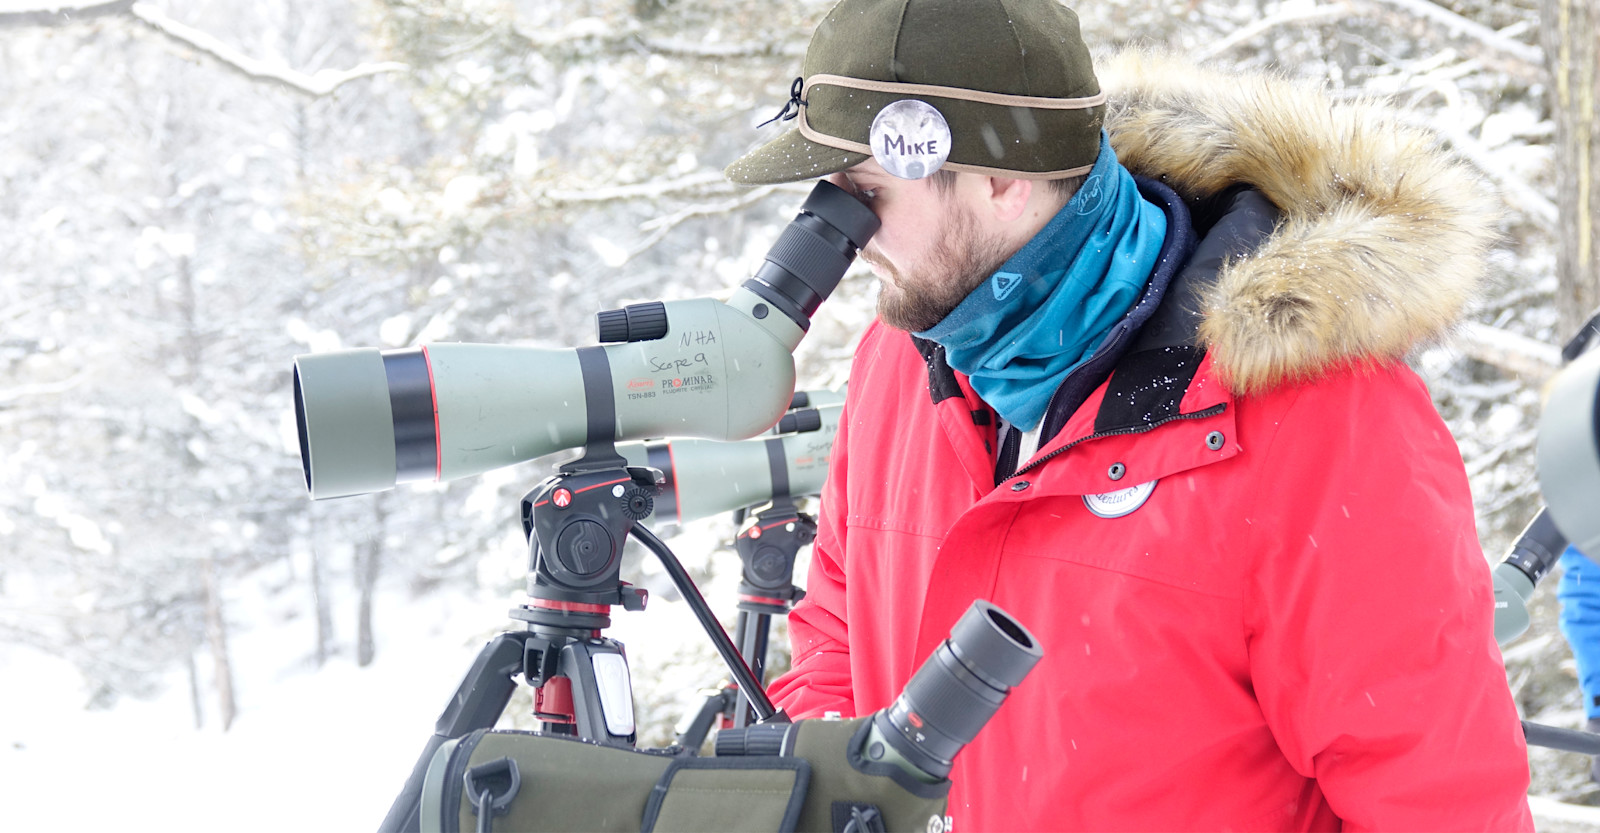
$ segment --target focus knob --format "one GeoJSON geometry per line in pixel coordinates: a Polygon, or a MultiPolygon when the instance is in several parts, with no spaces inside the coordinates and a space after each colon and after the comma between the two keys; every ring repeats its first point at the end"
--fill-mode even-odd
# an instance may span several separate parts
{"type": "Polygon", "coordinates": [[[641,521],[653,514],[654,506],[653,497],[643,489],[636,487],[627,490],[622,498],[622,512],[630,521],[641,521]]]}
{"type": "Polygon", "coordinates": [[[602,343],[631,342],[657,340],[665,336],[668,330],[668,320],[664,303],[658,301],[627,306],[621,309],[607,310],[597,313],[598,340],[602,343]]]}

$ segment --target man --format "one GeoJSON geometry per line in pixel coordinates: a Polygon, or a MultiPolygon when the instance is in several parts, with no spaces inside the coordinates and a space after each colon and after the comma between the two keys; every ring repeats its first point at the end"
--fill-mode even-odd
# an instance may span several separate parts
{"type": "Polygon", "coordinates": [[[1421,136],[1370,105],[1336,105],[1282,81],[1220,75],[1145,55],[1119,57],[1104,95],[1071,11],[1048,0],[843,0],[816,29],[792,103],[799,126],[729,166],[730,179],[753,184],[828,176],[872,206],[884,225],[862,254],[881,280],[879,318],[860,339],[830,469],[805,600],[790,616],[794,669],[773,683],[772,696],[795,716],[864,715],[888,705],[975,597],[992,600],[1036,635],[1045,658],[955,762],[950,812],[957,830],[1529,830],[1527,754],[1492,632],[1492,592],[1459,452],[1403,354],[1448,327],[1472,293],[1494,222],[1477,182],[1421,136]]]}

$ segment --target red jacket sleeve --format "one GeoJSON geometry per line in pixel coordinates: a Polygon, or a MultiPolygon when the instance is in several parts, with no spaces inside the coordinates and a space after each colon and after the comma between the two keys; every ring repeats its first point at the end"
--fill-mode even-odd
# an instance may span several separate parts
{"type": "Polygon", "coordinates": [[[1401,365],[1338,374],[1303,388],[1270,437],[1258,437],[1281,480],[1256,484],[1248,545],[1256,560],[1247,623],[1252,681],[1266,720],[1291,765],[1313,778],[1349,830],[1531,830],[1527,752],[1494,635],[1491,573],[1477,539],[1470,493],[1459,451],[1419,379],[1401,365]]]}
{"type": "Polygon", "coordinates": [[[793,661],[791,670],[770,683],[768,696],[794,719],[820,717],[826,712],[835,711],[846,717],[854,717],[854,701],[851,682],[844,560],[847,509],[845,492],[849,410],[848,397],[834,441],[819,513],[818,534],[813,544],[805,596],[787,616],[793,661]]]}

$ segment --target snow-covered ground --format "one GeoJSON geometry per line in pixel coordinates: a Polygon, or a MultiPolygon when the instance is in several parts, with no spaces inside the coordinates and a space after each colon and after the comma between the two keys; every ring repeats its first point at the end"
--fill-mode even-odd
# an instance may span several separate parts
{"type": "MultiPolygon", "coordinates": [[[[196,731],[185,673],[174,672],[164,693],[150,702],[123,698],[109,710],[87,711],[85,682],[67,661],[30,648],[0,644],[0,795],[7,799],[0,830],[9,833],[88,830],[147,831],[354,831],[376,829],[409,773],[445,704],[486,639],[514,624],[505,616],[517,598],[442,592],[419,598],[388,591],[376,600],[377,656],[368,668],[357,668],[348,649],[317,670],[310,660],[314,623],[300,600],[241,592],[228,594],[236,632],[230,641],[240,711],[230,731],[220,731],[210,690],[203,691],[206,726],[196,731]]],[[[719,681],[704,678],[712,652],[686,604],[657,593],[644,613],[616,611],[609,635],[628,646],[638,698],[676,715],[698,703],[698,689],[719,681]]],[[[712,536],[689,536],[668,542],[691,565],[693,549],[714,547],[712,536]]],[[[705,590],[725,595],[727,581],[737,582],[737,557],[705,590]]],[[[335,633],[353,634],[353,622],[339,621],[335,633]]]]}
{"type": "Polygon", "coordinates": [[[286,649],[285,632],[255,631],[234,641],[240,713],[230,731],[223,733],[213,717],[204,729],[196,731],[185,680],[177,674],[165,694],[152,702],[125,700],[106,711],[85,711],[82,681],[66,662],[26,648],[0,648],[0,790],[10,797],[3,827],[11,831],[79,830],[174,831],[227,829],[240,831],[361,830],[376,828],[474,651],[461,640],[471,615],[459,601],[425,600],[409,608],[372,666],[360,670],[346,657],[335,658],[320,671],[271,661],[286,649]]]}

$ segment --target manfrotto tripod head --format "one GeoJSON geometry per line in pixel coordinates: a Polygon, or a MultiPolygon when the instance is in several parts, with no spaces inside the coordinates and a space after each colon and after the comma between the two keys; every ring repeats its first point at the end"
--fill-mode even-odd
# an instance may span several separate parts
{"type": "Polygon", "coordinates": [[[651,468],[623,466],[621,457],[597,466],[587,455],[539,484],[521,500],[521,517],[531,556],[527,591],[532,603],[518,617],[536,624],[566,627],[604,628],[611,624],[606,613],[613,604],[629,610],[642,610],[645,605],[644,591],[620,582],[619,573],[623,545],[636,523],[651,515],[662,474],[651,468]]]}

